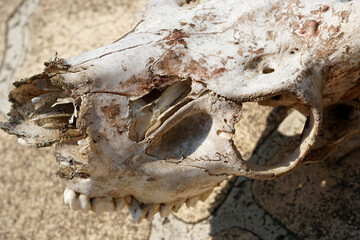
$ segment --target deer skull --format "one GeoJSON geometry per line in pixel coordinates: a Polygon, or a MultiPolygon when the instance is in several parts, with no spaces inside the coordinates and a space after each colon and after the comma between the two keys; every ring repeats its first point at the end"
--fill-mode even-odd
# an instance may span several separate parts
{"type": "Polygon", "coordinates": [[[55,57],[47,63],[43,73],[15,83],[16,88],[9,95],[13,104],[9,121],[0,126],[10,134],[16,134],[22,142],[39,147],[52,145],[60,167],[57,174],[66,182],[65,201],[74,209],[92,210],[96,212],[119,210],[128,205],[136,221],[146,218],[150,220],[158,212],[164,217],[177,210],[185,203],[193,207],[198,200],[205,200],[214,187],[231,175],[239,175],[259,179],[271,179],[287,173],[304,161],[316,160],[326,156],[340,144],[359,132],[358,104],[360,85],[360,1],[345,2],[333,1],[249,1],[229,0],[225,1],[205,0],[192,4],[177,0],[150,0],[134,28],[120,39],[109,45],[65,60],[55,57]],[[290,156],[274,166],[261,166],[244,160],[233,143],[234,125],[240,120],[242,103],[250,101],[275,106],[288,106],[298,110],[308,118],[299,145],[290,156]],[[333,114],[339,109],[347,114],[340,115],[333,114]]]}

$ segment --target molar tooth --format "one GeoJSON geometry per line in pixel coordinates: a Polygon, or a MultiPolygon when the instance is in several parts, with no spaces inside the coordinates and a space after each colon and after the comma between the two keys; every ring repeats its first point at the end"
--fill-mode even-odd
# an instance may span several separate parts
{"type": "Polygon", "coordinates": [[[100,214],[107,211],[114,211],[114,203],[112,198],[108,197],[96,197],[91,200],[92,207],[92,211],[96,213],[96,214],[100,214]]]}
{"type": "Polygon", "coordinates": [[[75,191],[68,188],[66,188],[64,192],[64,200],[65,204],[68,204],[72,210],[77,210],[81,208],[78,194],[75,191]]]}
{"type": "Polygon", "coordinates": [[[183,200],[180,200],[176,202],[175,203],[172,210],[173,212],[177,213],[181,207],[182,207],[186,200],[185,199],[181,199],[183,200]]]}
{"type": "Polygon", "coordinates": [[[186,200],[186,203],[187,207],[195,207],[199,199],[199,196],[195,196],[195,197],[190,198],[186,200]]]}
{"type": "Polygon", "coordinates": [[[165,204],[161,204],[160,207],[160,216],[164,218],[169,216],[171,212],[174,205],[174,203],[167,203],[165,204]]]}
{"type": "Polygon", "coordinates": [[[205,202],[210,195],[213,191],[214,190],[210,190],[200,195],[200,200],[203,202],[205,202]]]}
{"type": "Polygon", "coordinates": [[[91,210],[91,206],[90,199],[87,195],[81,194],[79,196],[80,205],[82,210],[87,211],[91,210]]]}
{"type": "Polygon", "coordinates": [[[147,215],[147,220],[151,221],[156,213],[158,213],[160,209],[160,204],[151,204],[150,206],[149,204],[149,209],[147,215]]]}

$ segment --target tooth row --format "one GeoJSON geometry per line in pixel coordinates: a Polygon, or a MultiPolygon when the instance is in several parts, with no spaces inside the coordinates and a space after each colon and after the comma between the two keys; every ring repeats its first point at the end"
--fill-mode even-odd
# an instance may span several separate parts
{"type": "Polygon", "coordinates": [[[204,193],[198,196],[187,199],[180,200],[176,202],[172,203],[166,203],[144,204],[137,201],[134,197],[128,196],[124,198],[98,197],[90,198],[86,195],[82,194],[79,194],[73,190],[66,188],[64,192],[64,200],[65,204],[69,206],[72,210],[80,210],[87,211],[91,210],[97,214],[100,214],[104,212],[114,211],[118,212],[122,210],[125,206],[128,206],[129,210],[133,217],[134,222],[140,222],[144,219],[151,221],[156,213],[159,213],[161,217],[165,218],[169,216],[172,211],[177,213],[184,203],[186,203],[187,207],[195,207],[199,200],[204,201],[208,198],[212,191],[212,190],[204,193]]]}

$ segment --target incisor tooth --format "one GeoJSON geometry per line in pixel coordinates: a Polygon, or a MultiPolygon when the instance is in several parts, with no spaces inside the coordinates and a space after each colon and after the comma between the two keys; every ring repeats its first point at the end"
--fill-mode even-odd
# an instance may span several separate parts
{"type": "Polygon", "coordinates": [[[203,202],[205,202],[210,195],[213,191],[214,190],[210,190],[200,195],[200,200],[203,202]]]}
{"type": "Polygon", "coordinates": [[[190,198],[186,200],[186,206],[189,207],[195,207],[199,199],[199,196],[195,196],[195,197],[190,198]]]}
{"type": "Polygon", "coordinates": [[[165,204],[161,204],[160,207],[160,216],[164,218],[169,216],[171,212],[174,205],[173,203],[167,203],[165,204]]]}
{"type": "Polygon", "coordinates": [[[78,196],[78,194],[73,190],[66,188],[64,192],[64,200],[65,204],[68,204],[72,210],[77,210],[81,208],[80,206],[80,202],[78,196]]]}
{"type": "Polygon", "coordinates": [[[113,199],[109,197],[96,197],[91,200],[92,210],[94,212],[97,214],[100,214],[107,211],[114,211],[115,208],[114,205],[113,199]]]}
{"type": "Polygon", "coordinates": [[[72,192],[71,194],[70,189],[66,188],[64,191],[64,202],[65,204],[69,204],[72,192]]]}
{"type": "Polygon", "coordinates": [[[147,220],[151,221],[156,213],[158,213],[160,208],[160,204],[151,204],[149,207],[149,209],[147,215],[147,220]]]}
{"type": "Polygon", "coordinates": [[[79,197],[80,205],[82,210],[87,211],[91,210],[91,206],[90,199],[87,195],[80,194],[79,197]]]}

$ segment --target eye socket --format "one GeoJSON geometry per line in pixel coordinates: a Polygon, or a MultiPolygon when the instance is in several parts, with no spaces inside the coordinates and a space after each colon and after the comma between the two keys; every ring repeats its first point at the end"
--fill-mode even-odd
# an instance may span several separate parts
{"type": "Polygon", "coordinates": [[[242,117],[237,125],[234,140],[239,152],[245,160],[262,165],[268,164],[273,165],[282,160],[292,153],[295,148],[299,145],[304,129],[306,129],[306,117],[296,110],[282,106],[274,108],[267,106],[259,106],[255,103],[244,103],[243,106],[242,117]]]}
{"type": "Polygon", "coordinates": [[[209,133],[213,123],[212,117],[206,113],[196,113],[184,119],[177,124],[158,139],[154,141],[147,151],[151,155],[157,157],[161,159],[181,159],[186,158],[198,150],[201,145],[205,140],[209,133]]]}

